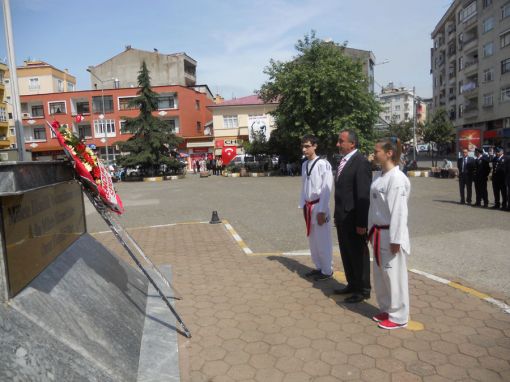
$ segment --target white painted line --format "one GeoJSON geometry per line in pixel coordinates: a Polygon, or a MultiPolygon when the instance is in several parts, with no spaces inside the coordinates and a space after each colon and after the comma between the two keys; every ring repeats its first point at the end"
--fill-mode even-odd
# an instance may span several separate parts
{"type": "Polygon", "coordinates": [[[246,254],[250,255],[254,253],[253,252],[250,248],[246,247],[244,247],[243,250],[246,254]]]}
{"type": "Polygon", "coordinates": [[[226,223],[225,222],[225,226],[228,230],[232,230],[233,228],[230,224],[226,223]]]}
{"type": "Polygon", "coordinates": [[[409,271],[414,273],[419,274],[425,277],[441,283],[444,284],[449,284],[450,282],[450,280],[445,279],[426,272],[421,271],[414,269],[410,269],[409,271]]]}
{"type": "Polygon", "coordinates": [[[240,236],[236,233],[232,233],[232,235],[236,241],[241,242],[242,240],[240,236]]]}
{"type": "Polygon", "coordinates": [[[506,312],[510,314],[510,305],[490,297],[488,297],[484,299],[486,301],[497,306],[506,312]]]}

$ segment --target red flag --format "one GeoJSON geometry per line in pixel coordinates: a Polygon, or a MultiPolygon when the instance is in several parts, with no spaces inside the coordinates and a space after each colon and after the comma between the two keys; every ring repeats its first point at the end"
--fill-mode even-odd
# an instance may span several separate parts
{"type": "Polygon", "coordinates": [[[83,121],[84,119],[83,115],[79,114],[77,114],[75,119],[76,123],[79,123],[83,121]]]}
{"type": "Polygon", "coordinates": [[[224,165],[228,165],[231,161],[232,159],[236,157],[237,153],[236,146],[224,146],[222,149],[222,160],[224,165]]]}

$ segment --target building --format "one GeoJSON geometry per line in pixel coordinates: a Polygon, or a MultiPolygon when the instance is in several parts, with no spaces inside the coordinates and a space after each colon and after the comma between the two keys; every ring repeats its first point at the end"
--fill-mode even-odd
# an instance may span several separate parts
{"type": "MultiPolygon", "coordinates": [[[[102,90],[94,90],[28,95],[21,96],[21,103],[26,149],[31,152],[33,160],[54,159],[62,157],[63,153],[57,141],[51,133],[45,121],[56,120],[71,127],[76,134],[85,139],[86,144],[95,144],[101,157],[106,160],[108,145],[108,158],[113,161],[121,154],[116,142],[127,140],[131,135],[122,130],[125,117],[137,117],[139,110],[129,105],[129,101],[136,96],[138,88],[104,89],[104,111],[102,90]],[[77,124],[75,119],[76,115],[82,115],[85,119],[77,124]]],[[[213,102],[207,94],[185,86],[156,86],[151,89],[159,94],[158,109],[153,115],[169,121],[175,129],[176,134],[185,139],[180,148],[182,154],[194,152],[186,145],[207,140],[212,150],[213,144],[212,130],[207,128],[211,125],[212,115],[208,108],[213,102]]]]}
{"type": "Polygon", "coordinates": [[[278,103],[265,103],[256,95],[229,100],[208,107],[212,111],[213,121],[215,155],[221,155],[223,146],[236,146],[237,154],[244,155],[243,142],[250,140],[251,132],[263,132],[267,140],[275,127],[274,118],[270,113],[276,109],[278,103]]]}
{"type": "Polygon", "coordinates": [[[371,93],[375,93],[375,89],[374,87],[375,81],[374,77],[375,57],[372,51],[369,51],[351,48],[345,47],[344,50],[344,54],[355,60],[359,60],[362,64],[363,68],[363,71],[369,82],[369,90],[371,93]]]}
{"type": "Polygon", "coordinates": [[[443,16],[432,33],[433,47],[431,51],[431,72],[433,76],[433,109],[443,108],[447,110],[456,128],[458,149],[472,145],[488,144],[503,145],[507,153],[510,152],[510,3],[506,0],[455,0],[443,16]]]}
{"type": "MultiPolygon", "coordinates": [[[[8,124],[8,116],[7,105],[4,99],[5,95],[5,86],[4,82],[6,78],[6,73],[8,69],[7,65],[0,63],[0,150],[8,149],[12,146],[8,138],[9,127],[8,124]]],[[[2,160],[1,156],[0,160],[2,160]]]]}
{"type": "MultiPolygon", "coordinates": [[[[25,61],[23,66],[17,67],[18,85],[19,95],[32,95],[62,92],[71,92],[76,90],[76,78],[69,73],[67,69],[61,70],[43,61],[25,61]]],[[[16,137],[14,125],[14,121],[12,117],[12,111],[10,81],[10,75],[8,67],[3,78],[5,86],[5,100],[7,104],[8,126],[9,130],[8,137],[10,147],[16,148],[16,137]]]]}
{"type": "MultiPolygon", "coordinates": [[[[380,117],[386,124],[393,123],[409,122],[413,120],[413,91],[406,88],[405,87],[395,88],[393,83],[389,83],[388,86],[382,88],[381,92],[378,96],[378,100],[382,108],[382,111],[380,117]]],[[[425,123],[427,114],[427,110],[426,103],[421,101],[419,97],[415,96],[417,104],[416,107],[416,119],[417,123],[425,123]]]]}
{"type": "Polygon", "coordinates": [[[91,84],[91,89],[97,89],[101,88],[101,84],[98,78],[105,82],[109,82],[106,86],[111,86],[115,83],[115,87],[121,88],[138,87],[138,82],[137,77],[143,61],[145,61],[150,72],[151,82],[151,86],[162,86],[171,85],[192,86],[196,86],[196,72],[197,62],[185,53],[165,54],[159,53],[157,49],[153,51],[147,51],[135,49],[128,45],[124,51],[98,65],[89,67],[91,84]]]}

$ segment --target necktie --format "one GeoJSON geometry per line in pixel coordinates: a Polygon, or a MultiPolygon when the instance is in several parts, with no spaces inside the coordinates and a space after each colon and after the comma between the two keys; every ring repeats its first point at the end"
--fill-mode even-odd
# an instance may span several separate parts
{"type": "Polygon", "coordinates": [[[467,172],[466,171],[467,158],[464,158],[463,163],[463,172],[467,172]]]}
{"type": "Polygon", "coordinates": [[[343,157],[340,162],[337,169],[337,179],[338,179],[347,161],[345,157],[343,157]]]}

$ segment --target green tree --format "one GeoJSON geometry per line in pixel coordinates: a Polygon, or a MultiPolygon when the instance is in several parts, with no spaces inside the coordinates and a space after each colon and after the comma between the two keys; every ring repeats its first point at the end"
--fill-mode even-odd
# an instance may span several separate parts
{"type": "Polygon", "coordinates": [[[361,149],[366,151],[370,149],[373,143],[373,128],[379,112],[379,106],[374,97],[368,90],[369,82],[363,72],[361,62],[352,59],[344,54],[346,44],[341,45],[316,38],[314,31],[295,44],[298,54],[292,61],[286,62],[271,60],[264,72],[269,78],[262,86],[258,93],[265,102],[277,100],[279,105],[273,113],[277,128],[272,134],[270,140],[270,147],[281,155],[300,156],[299,138],[305,134],[313,134],[317,136],[321,153],[331,155],[336,152],[335,145],[339,131],[345,128],[351,128],[359,134],[361,149]]]}
{"type": "Polygon", "coordinates": [[[246,153],[255,156],[265,155],[269,154],[269,146],[264,132],[260,131],[256,132],[254,130],[251,134],[251,138],[249,141],[245,141],[243,144],[244,149],[246,153]]]}
{"type": "Polygon", "coordinates": [[[431,119],[427,121],[423,129],[423,138],[426,143],[429,143],[430,147],[436,147],[438,151],[430,149],[432,164],[433,166],[437,166],[437,157],[435,154],[445,149],[447,145],[451,143],[455,138],[454,134],[455,130],[454,126],[449,118],[448,113],[445,109],[438,109],[434,114],[431,119]]]}
{"type": "Polygon", "coordinates": [[[123,166],[130,167],[140,166],[143,172],[149,175],[153,175],[157,173],[161,165],[165,165],[170,168],[174,168],[178,167],[179,162],[171,156],[171,152],[176,149],[178,145],[182,140],[174,134],[173,129],[169,122],[155,117],[152,113],[158,109],[157,94],[151,89],[150,80],[150,74],[144,61],[141,66],[138,77],[138,84],[140,88],[135,98],[131,101],[131,105],[139,108],[140,114],[135,118],[129,118],[125,117],[125,131],[134,134],[131,138],[124,142],[118,142],[121,150],[129,153],[119,158],[118,163],[123,166]]]}

